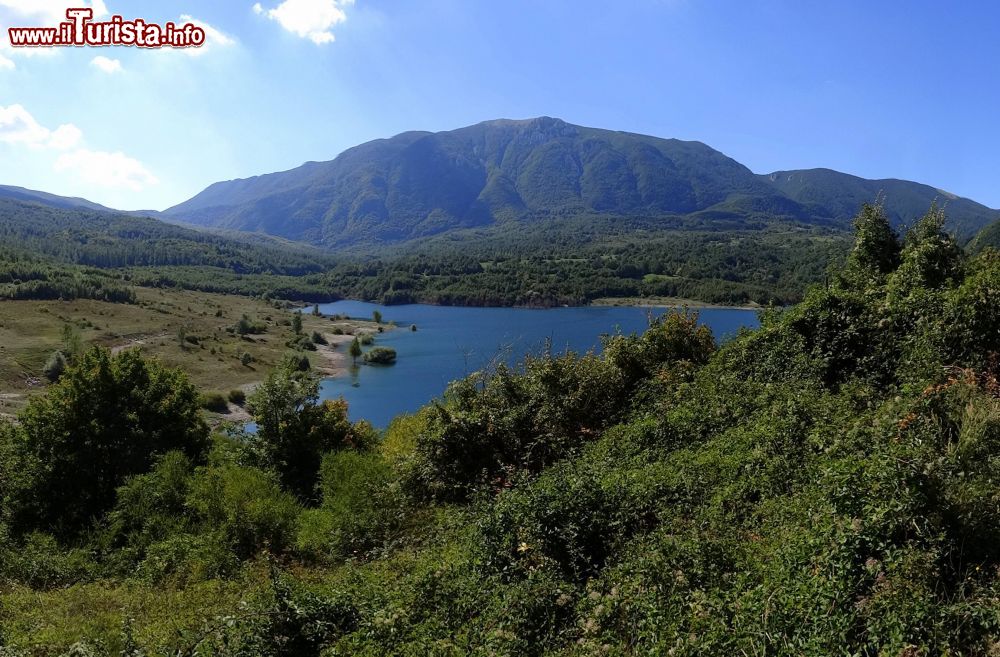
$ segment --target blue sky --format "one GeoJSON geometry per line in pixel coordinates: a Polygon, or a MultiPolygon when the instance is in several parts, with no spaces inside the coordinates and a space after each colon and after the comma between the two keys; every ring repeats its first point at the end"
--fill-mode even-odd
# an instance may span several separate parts
{"type": "MultiPolygon", "coordinates": [[[[911,178],[1000,208],[1000,83],[1000,7],[990,3],[843,1],[826,3],[794,1],[622,0],[614,3],[585,0],[353,0],[219,0],[81,0],[69,6],[95,5],[96,10],[163,22],[190,15],[210,32],[209,45],[197,53],[116,48],[75,48],[28,55],[0,44],[0,182],[84,197],[122,209],[162,209],[190,197],[212,182],[291,168],[309,160],[328,160],[352,145],[412,129],[446,130],[493,118],[559,117],[573,123],[705,142],[760,173],[786,168],[828,167],[863,176],[911,178]]],[[[0,26],[44,24],[68,5],[62,0],[0,0],[0,26]]]]}

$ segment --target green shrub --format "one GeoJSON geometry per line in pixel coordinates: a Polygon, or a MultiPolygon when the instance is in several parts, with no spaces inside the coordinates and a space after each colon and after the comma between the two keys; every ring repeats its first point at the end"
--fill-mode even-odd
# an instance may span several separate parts
{"type": "Polygon", "coordinates": [[[245,313],[233,328],[232,332],[241,336],[266,333],[267,329],[267,323],[257,320],[251,320],[245,313]]]}
{"type": "Polygon", "coordinates": [[[265,655],[277,657],[291,657],[319,655],[339,637],[358,628],[361,615],[350,596],[342,593],[316,593],[288,576],[283,576],[272,566],[270,580],[271,586],[266,596],[258,596],[246,613],[231,617],[219,624],[220,630],[204,640],[204,648],[212,654],[253,655],[265,655]]]}
{"type": "Polygon", "coordinates": [[[228,396],[229,402],[239,406],[243,406],[246,401],[246,394],[244,390],[237,388],[229,391],[228,396]]]}
{"type": "Polygon", "coordinates": [[[153,544],[187,531],[189,527],[186,504],[190,488],[193,469],[190,459],[181,452],[173,451],[164,455],[149,473],[134,476],[118,489],[115,506],[106,517],[99,532],[99,543],[119,570],[130,572],[153,544]]]}
{"type": "Polygon", "coordinates": [[[390,347],[379,346],[373,348],[364,354],[364,362],[372,364],[388,365],[395,363],[397,356],[396,350],[390,347]]]}
{"type": "Polygon", "coordinates": [[[67,586],[80,581],[89,579],[97,575],[98,567],[90,551],[84,548],[70,548],[62,546],[52,535],[40,532],[30,532],[17,539],[10,537],[5,527],[0,524],[0,579],[18,582],[26,586],[42,589],[58,586],[67,586]]]}
{"type": "Polygon", "coordinates": [[[199,395],[183,373],[144,359],[136,349],[112,355],[108,350],[95,347],[68,369],[60,381],[50,387],[45,395],[32,398],[20,417],[11,459],[18,474],[7,494],[14,524],[19,528],[49,529],[67,536],[85,528],[114,504],[116,489],[131,476],[148,471],[158,457],[172,450],[180,450],[194,460],[202,457],[208,445],[208,429],[200,414],[199,395]]]}
{"type": "Polygon", "coordinates": [[[394,529],[399,526],[404,512],[402,499],[391,485],[392,473],[388,465],[379,454],[370,452],[340,451],[324,456],[320,472],[321,508],[307,511],[302,517],[297,542],[298,550],[315,557],[329,557],[338,558],[362,554],[383,544],[394,529]]]}
{"type": "Polygon", "coordinates": [[[219,413],[227,413],[229,409],[226,397],[223,393],[217,392],[209,392],[201,394],[199,401],[200,405],[203,409],[219,413]]]}
{"type": "Polygon", "coordinates": [[[625,388],[620,370],[594,355],[579,356],[568,354],[526,359],[523,372],[515,373],[501,365],[491,376],[479,375],[453,384],[445,395],[445,404],[436,404],[428,415],[428,428],[418,439],[414,474],[420,488],[432,496],[447,499],[463,499],[482,486],[505,486],[520,470],[534,473],[574,452],[612,422],[623,411],[625,388]]]}
{"type": "Polygon", "coordinates": [[[223,530],[209,530],[202,533],[179,533],[169,534],[143,551],[141,560],[133,571],[138,578],[159,586],[169,585],[180,586],[231,575],[237,571],[239,564],[238,556],[232,547],[231,537],[223,530]]]}
{"type": "Polygon", "coordinates": [[[310,336],[304,335],[298,335],[286,342],[286,346],[292,349],[303,351],[316,351],[316,345],[310,336]]]}
{"type": "Polygon", "coordinates": [[[248,399],[247,407],[257,426],[257,433],[247,444],[249,455],[260,466],[277,472],[283,485],[304,500],[308,501],[317,499],[316,486],[323,454],[336,449],[368,447],[374,439],[369,425],[360,423],[352,425],[347,418],[347,405],[342,399],[319,401],[319,381],[314,377],[297,371],[293,365],[287,363],[269,374],[248,399]]]}
{"type": "Polygon", "coordinates": [[[198,523],[206,529],[219,531],[237,558],[247,558],[266,548],[277,554],[293,543],[300,508],[293,496],[283,491],[274,475],[255,468],[226,464],[197,469],[193,479],[187,505],[194,512],[198,523]]]}
{"type": "Polygon", "coordinates": [[[43,369],[43,374],[50,382],[54,382],[58,381],[65,371],[67,367],[67,360],[61,351],[55,351],[47,361],[43,369]]]}

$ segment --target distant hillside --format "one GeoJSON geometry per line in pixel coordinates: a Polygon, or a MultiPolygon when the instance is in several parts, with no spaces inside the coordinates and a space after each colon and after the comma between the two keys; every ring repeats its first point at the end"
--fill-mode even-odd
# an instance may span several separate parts
{"type": "Polygon", "coordinates": [[[1000,249],[1000,221],[990,224],[981,230],[970,242],[968,246],[969,250],[975,253],[980,251],[985,248],[990,247],[994,249],[1000,249]]]}
{"type": "Polygon", "coordinates": [[[58,262],[106,268],[174,266],[191,266],[219,268],[236,273],[261,273],[299,275],[319,272],[330,265],[329,257],[305,245],[283,243],[273,238],[246,240],[176,226],[153,219],[86,209],[63,209],[33,201],[29,202],[0,197],[0,245],[7,249],[46,256],[58,262]]]}
{"type": "Polygon", "coordinates": [[[113,210],[102,205],[81,198],[60,196],[40,191],[32,190],[14,186],[0,185],[0,199],[12,200],[39,203],[53,208],[70,209],[81,209],[112,212],[113,210]]]}
{"type": "Polygon", "coordinates": [[[399,243],[460,229],[488,226],[514,219],[539,221],[554,216],[592,215],[696,219],[708,225],[717,220],[751,222],[775,218],[847,228],[861,203],[885,191],[887,212],[899,224],[909,223],[922,214],[935,198],[946,204],[953,229],[965,240],[999,217],[1000,212],[922,184],[893,180],[871,181],[827,170],[791,171],[760,175],[704,144],[583,127],[544,117],[524,121],[497,120],[447,132],[410,132],[356,146],[330,162],[311,162],[293,170],[214,184],[193,198],[162,213],[167,217],[202,226],[261,232],[333,248],[363,244],[399,243]]]}
{"type": "Polygon", "coordinates": [[[811,169],[792,171],[781,171],[759,176],[788,197],[804,206],[810,215],[837,220],[854,215],[863,203],[870,202],[879,194],[884,195],[887,214],[896,226],[908,225],[925,213],[934,201],[947,210],[951,230],[964,239],[970,238],[985,226],[1000,218],[1000,211],[994,210],[973,201],[927,185],[896,179],[870,180],[827,169],[811,169]]]}
{"type": "Polygon", "coordinates": [[[409,242],[401,247],[332,255],[314,247],[263,234],[242,233],[221,229],[197,230],[151,218],[97,210],[59,208],[36,202],[0,198],[0,287],[0,298],[130,298],[127,286],[170,287],[298,300],[327,301],[344,297],[395,303],[417,302],[484,306],[584,304],[602,297],[681,297],[728,304],[790,302],[799,298],[804,286],[821,278],[826,265],[846,251],[846,234],[824,229],[777,224],[744,230],[731,221],[716,219],[711,230],[692,230],[699,221],[673,222],[669,231],[658,230],[663,219],[573,215],[528,223],[506,222],[487,227],[458,230],[409,242]]]}

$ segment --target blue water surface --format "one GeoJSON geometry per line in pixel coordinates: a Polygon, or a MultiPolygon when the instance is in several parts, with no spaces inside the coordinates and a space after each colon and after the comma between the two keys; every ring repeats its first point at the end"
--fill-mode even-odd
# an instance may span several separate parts
{"type": "MultiPolygon", "coordinates": [[[[321,390],[323,398],[346,398],[352,420],[365,419],[382,429],[397,415],[415,411],[434,398],[441,396],[449,383],[498,361],[515,364],[527,354],[543,352],[547,338],[555,353],[568,348],[577,352],[600,351],[601,334],[643,332],[648,325],[649,315],[662,315],[667,309],[638,307],[573,307],[546,309],[454,307],[423,305],[384,306],[355,301],[342,301],[319,306],[323,313],[370,319],[374,310],[382,312],[384,322],[396,322],[398,327],[376,336],[376,344],[395,348],[398,355],[397,363],[391,366],[361,365],[349,376],[323,380],[321,390]],[[410,324],[417,325],[417,332],[409,331],[410,324]]],[[[741,327],[758,327],[757,313],[751,309],[707,308],[698,310],[700,321],[710,327],[718,340],[733,336],[741,327]]]]}

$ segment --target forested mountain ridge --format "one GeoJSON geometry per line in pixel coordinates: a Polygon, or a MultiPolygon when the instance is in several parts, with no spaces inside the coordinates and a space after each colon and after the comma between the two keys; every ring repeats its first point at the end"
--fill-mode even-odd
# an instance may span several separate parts
{"type": "Polygon", "coordinates": [[[760,176],[780,191],[818,216],[825,212],[830,219],[838,219],[851,216],[857,207],[881,195],[885,197],[884,208],[892,224],[898,227],[911,224],[934,202],[945,208],[949,216],[949,229],[964,239],[970,238],[986,226],[1000,219],[1000,212],[970,200],[931,186],[899,179],[866,179],[828,169],[780,171],[760,176]]]}
{"type": "Polygon", "coordinates": [[[213,184],[195,197],[165,211],[163,216],[199,225],[262,232],[334,248],[364,244],[398,243],[460,229],[495,225],[513,219],[543,221],[547,218],[585,215],[661,217],[668,228],[672,217],[694,218],[708,224],[721,219],[751,222],[775,218],[847,228],[857,206],[884,191],[886,213],[897,226],[913,222],[934,199],[947,204],[951,228],[963,241],[1000,216],[1000,212],[926,185],[897,180],[867,180],[828,170],[788,171],[760,175],[703,143],[577,126],[548,117],[525,120],[496,120],[442,133],[410,132],[358,145],[329,162],[311,162],[290,171],[213,184]]]}
{"type": "Polygon", "coordinates": [[[26,201],[0,198],[0,299],[92,299],[122,301],[135,300],[131,286],[184,288],[203,291],[293,299],[329,300],[340,297],[318,278],[335,265],[332,257],[309,246],[262,235],[230,235],[186,228],[149,218],[79,207],[61,208],[46,202],[52,199],[26,201]]]}
{"type": "Polygon", "coordinates": [[[736,304],[796,301],[806,285],[821,278],[826,264],[843,255],[846,234],[821,228],[762,222],[749,229],[740,229],[735,221],[717,219],[710,230],[698,230],[699,220],[676,221],[665,231],[656,219],[589,216],[551,217],[547,222],[509,222],[492,227],[451,232],[396,246],[331,254],[311,246],[263,234],[187,228],[146,217],[86,209],[65,209],[35,201],[0,200],[0,298],[129,298],[123,286],[176,287],[202,291],[316,301],[350,298],[396,303],[422,302],[449,305],[500,306],[580,305],[604,297],[681,297],[716,303],[736,304]],[[82,272],[80,266],[101,270],[82,272]]]}
{"type": "Polygon", "coordinates": [[[241,239],[178,226],[150,218],[124,215],[109,210],[78,207],[62,209],[45,201],[0,199],[0,242],[7,248],[50,257],[59,262],[105,268],[158,266],[204,266],[224,268],[239,273],[265,273],[300,275],[322,271],[331,264],[329,257],[307,246],[261,236],[246,236],[241,239]]]}

